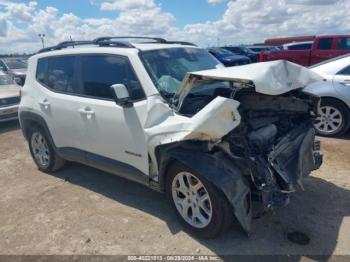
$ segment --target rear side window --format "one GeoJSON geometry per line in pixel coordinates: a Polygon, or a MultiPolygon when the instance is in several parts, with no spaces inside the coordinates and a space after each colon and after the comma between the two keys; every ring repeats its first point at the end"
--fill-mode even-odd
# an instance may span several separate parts
{"type": "Polygon", "coordinates": [[[350,37],[346,38],[339,38],[337,41],[337,49],[340,50],[350,50],[350,37]]]}
{"type": "Polygon", "coordinates": [[[116,84],[124,84],[128,89],[130,96],[133,100],[138,100],[144,98],[145,96],[141,86],[127,58],[125,57],[114,55],[101,55],[98,54],[94,55],[84,55],[80,56],[80,72],[81,74],[79,80],[83,94],[90,97],[106,99],[112,99],[113,97],[111,89],[111,85],[116,84]]]}
{"type": "Polygon", "coordinates": [[[46,80],[47,64],[48,59],[44,58],[42,58],[38,60],[36,74],[36,78],[38,82],[46,86],[47,86],[46,80]]]}
{"type": "Polygon", "coordinates": [[[328,50],[332,48],[332,44],[333,38],[322,38],[320,39],[319,40],[319,41],[317,49],[324,50],[328,50]]]}
{"type": "Polygon", "coordinates": [[[288,46],[288,50],[307,50],[311,49],[312,45],[311,43],[309,44],[300,44],[288,46]]]}
{"type": "Polygon", "coordinates": [[[75,93],[74,86],[74,75],[75,71],[74,68],[76,57],[74,56],[60,56],[56,57],[52,57],[40,59],[38,61],[36,76],[38,82],[42,84],[55,91],[62,92],[75,93]]]}
{"type": "Polygon", "coordinates": [[[350,76],[350,66],[347,67],[336,74],[341,75],[346,75],[350,76]]]}

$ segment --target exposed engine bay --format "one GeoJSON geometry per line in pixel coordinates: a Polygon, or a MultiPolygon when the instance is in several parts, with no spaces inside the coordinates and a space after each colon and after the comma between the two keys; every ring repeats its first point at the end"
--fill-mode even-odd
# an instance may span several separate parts
{"type": "Polygon", "coordinates": [[[193,115],[217,96],[221,96],[233,99],[240,102],[238,109],[241,119],[240,125],[224,137],[218,146],[232,157],[241,159],[241,168],[245,176],[250,178],[253,199],[263,203],[263,211],[271,210],[288,204],[288,193],[295,191],[297,186],[302,187],[302,179],[310,174],[310,172],[320,167],[322,160],[319,141],[315,141],[315,132],[313,126],[313,122],[317,115],[318,98],[308,94],[299,89],[277,96],[266,95],[258,93],[252,88],[245,88],[238,90],[219,88],[211,95],[198,94],[194,95],[189,94],[182,105],[180,113],[187,115],[193,115]]]}

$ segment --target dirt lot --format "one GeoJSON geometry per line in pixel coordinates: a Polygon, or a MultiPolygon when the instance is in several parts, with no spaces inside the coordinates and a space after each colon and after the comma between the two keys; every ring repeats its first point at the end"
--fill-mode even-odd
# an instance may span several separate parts
{"type": "Polygon", "coordinates": [[[254,220],[252,233],[249,238],[236,226],[220,238],[213,240],[196,239],[182,231],[180,226],[168,206],[163,195],[142,186],[88,167],[77,164],[69,164],[63,171],[50,175],[39,172],[32,161],[25,141],[16,121],[0,125],[0,254],[164,254],[272,254],[319,255],[350,254],[350,134],[341,139],[322,139],[323,152],[325,156],[324,165],[304,183],[305,191],[296,192],[292,197],[290,205],[276,213],[254,220]],[[285,236],[286,232],[295,230],[307,234],[311,240],[308,245],[302,246],[289,242],[285,236]]]}

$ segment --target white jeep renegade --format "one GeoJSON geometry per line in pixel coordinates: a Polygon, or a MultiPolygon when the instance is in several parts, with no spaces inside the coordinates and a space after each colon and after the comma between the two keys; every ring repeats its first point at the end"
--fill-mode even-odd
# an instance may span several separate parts
{"type": "Polygon", "coordinates": [[[67,160],[82,163],[132,180],[166,193],[172,207],[186,229],[202,237],[214,237],[227,228],[235,218],[245,231],[249,232],[253,214],[274,210],[287,204],[290,193],[296,190],[304,178],[321,165],[322,157],[319,152],[320,144],[315,139],[313,122],[317,115],[319,99],[303,91],[303,87],[312,82],[319,80],[319,76],[305,68],[285,61],[278,61],[225,68],[209,53],[188,43],[167,41],[159,38],[140,38],[130,37],[135,43],[128,42],[126,37],[104,37],[92,41],[64,42],[56,46],[44,49],[30,58],[26,82],[21,91],[19,114],[21,126],[36,165],[44,172],[53,172],[62,168],[67,160]],[[252,205],[253,200],[260,205],[252,205]]]}

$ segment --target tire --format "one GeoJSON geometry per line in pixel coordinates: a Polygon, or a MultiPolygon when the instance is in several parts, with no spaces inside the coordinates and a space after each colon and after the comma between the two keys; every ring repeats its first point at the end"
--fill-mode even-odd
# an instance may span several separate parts
{"type": "Polygon", "coordinates": [[[66,161],[59,156],[58,156],[49,140],[47,135],[43,129],[39,126],[32,126],[29,132],[29,138],[28,140],[30,152],[33,159],[38,168],[42,171],[48,173],[54,172],[60,170],[64,166],[66,161]]]}
{"type": "Polygon", "coordinates": [[[321,100],[320,111],[321,116],[316,119],[314,126],[318,135],[330,137],[340,136],[347,132],[350,126],[350,110],[341,101],[333,99],[326,98],[321,100]]]}
{"type": "Polygon", "coordinates": [[[183,164],[176,162],[171,165],[167,173],[165,189],[166,191],[167,198],[173,210],[183,226],[185,230],[201,238],[215,238],[230,227],[234,218],[233,214],[233,210],[223,193],[219,190],[211,183],[202,176],[183,164]],[[193,191],[184,192],[183,188],[180,191],[179,182],[181,177],[189,190],[188,182],[190,181],[193,191]],[[187,208],[187,218],[186,220],[182,214],[181,209],[184,203],[187,208]],[[207,200],[203,201],[198,200],[200,198],[206,199],[205,191],[207,194],[207,200]],[[196,191],[195,196],[191,193],[196,191]],[[198,191],[194,190],[198,186],[198,191]],[[206,208],[206,213],[202,207],[206,208]],[[197,217],[201,218],[203,222],[199,219],[197,217]],[[201,185],[197,183],[199,181],[201,185]],[[195,218],[193,222],[193,217],[195,218]]]}

